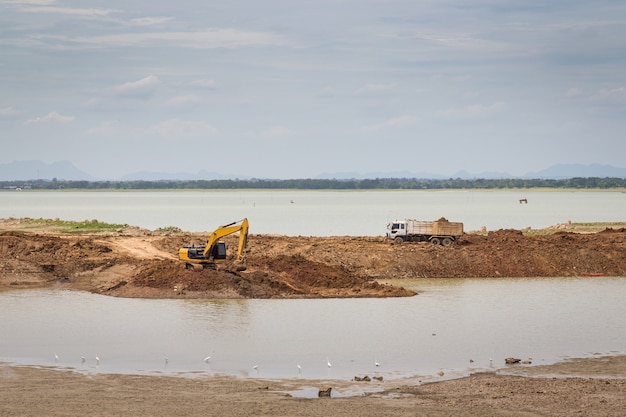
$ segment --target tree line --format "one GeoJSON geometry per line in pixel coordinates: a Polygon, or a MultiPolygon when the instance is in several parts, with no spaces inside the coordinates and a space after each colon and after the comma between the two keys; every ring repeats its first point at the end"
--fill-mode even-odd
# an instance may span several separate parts
{"type": "Polygon", "coordinates": [[[514,189],[552,188],[557,189],[605,189],[626,188],[626,178],[615,178],[581,177],[565,179],[521,179],[517,178],[497,179],[460,179],[379,178],[373,179],[226,179],[204,180],[154,180],[108,181],[58,180],[8,181],[0,181],[0,189],[26,189],[49,190],[75,189],[82,190],[152,190],[166,189],[179,190],[206,189],[217,190],[246,189],[288,189],[311,190],[419,190],[514,189]]]}

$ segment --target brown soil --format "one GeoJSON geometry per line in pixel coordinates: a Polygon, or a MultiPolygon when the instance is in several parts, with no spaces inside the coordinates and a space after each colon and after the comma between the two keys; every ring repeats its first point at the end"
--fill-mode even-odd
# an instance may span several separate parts
{"type": "MultiPolygon", "coordinates": [[[[246,270],[239,272],[233,263],[226,262],[217,269],[186,269],[185,264],[177,259],[178,249],[184,245],[205,243],[206,236],[199,234],[158,235],[149,231],[133,228],[116,233],[74,235],[26,229],[15,219],[0,220],[0,289],[18,289],[56,286],[124,297],[169,298],[271,298],[388,297],[411,296],[413,292],[395,286],[378,283],[376,279],[458,277],[527,277],[580,276],[590,273],[618,276],[626,275],[626,229],[607,229],[602,232],[581,234],[565,232],[536,236],[525,236],[519,230],[499,230],[486,235],[466,234],[450,247],[435,246],[428,243],[408,243],[393,245],[383,237],[295,237],[272,235],[249,235],[246,270]]],[[[237,245],[236,236],[227,236],[226,241],[231,251],[237,245]]]]}
{"type": "Polygon", "coordinates": [[[279,380],[245,379],[217,376],[197,376],[193,377],[83,374],[55,368],[12,367],[0,363],[0,416],[137,416],[275,416],[343,416],[350,417],[391,416],[398,417],[489,416],[516,417],[549,416],[622,417],[626,408],[626,356],[580,360],[542,367],[520,367],[518,372],[534,376],[514,376],[515,367],[488,373],[475,374],[465,378],[428,383],[412,380],[359,382],[343,380],[279,380]],[[331,397],[317,398],[315,391],[332,387],[331,397]],[[313,391],[313,397],[299,398],[297,392],[313,391]]]}

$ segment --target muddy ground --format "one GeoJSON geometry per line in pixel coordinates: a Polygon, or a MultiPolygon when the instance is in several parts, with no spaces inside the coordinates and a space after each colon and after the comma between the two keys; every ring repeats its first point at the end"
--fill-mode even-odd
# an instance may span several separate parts
{"type": "Polygon", "coordinates": [[[414,380],[360,382],[345,380],[280,380],[246,379],[217,376],[197,376],[193,377],[83,374],[57,368],[16,367],[0,363],[0,416],[44,416],[54,417],[77,416],[190,416],[273,416],[420,417],[467,416],[472,417],[499,416],[516,417],[549,416],[622,417],[626,408],[626,356],[578,360],[549,366],[511,367],[492,372],[475,374],[465,378],[426,383],[414,380]],[[331,397],[317,398],[315,392],[332,387],[331,397]],[[302,397],[297,396],[304,392],[310,393],[302,397]]]}
{"type": "MultiPolygon", "coordinates": [[[[267,298],[390,297],[413,296],[413,292],[391,285],[380,284],[377,279],[459,277],[554,277],[582,276],[590,273],[611,276],[626,276],[626,229],[607,229],[598,233],[573,233],[564,231],[540,236],[526,236],[517,230],[498,230],[484,235],[466,234],[450,247],[436,246],[425,242],[394,245],[383,237],[297,237],[277,235],[250,235],[248,239],[246,270],[240,272],[230,260],[216,269],[187,269],[184,263],[178,260],[178,249],[185,245],[206,243],[207,234],[176,233],[165,235],[137,228],[126,228],[120,231],[97,234],[70,234],[29,227],[19,219],[0,219],[0,289],[15,289],[53,286],[124,297],[185,298],[267,298]]],[[[238,236],[226,236],[230,257],[234,256],[238,236]]]]}

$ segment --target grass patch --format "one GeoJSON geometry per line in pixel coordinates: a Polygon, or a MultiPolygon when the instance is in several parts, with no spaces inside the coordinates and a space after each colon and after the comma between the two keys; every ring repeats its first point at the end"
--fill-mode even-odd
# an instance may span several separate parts
{"type": "Polygon", "coordinates": [[[70,221],[57,219],[39,219],[23,218],[19,221],[25,225],[24,229],[40,229],[53,230],[62,233],[91,233],[114,232],[129,228],[130,226],[126,224],[114,224],[102,222],[96,220],[70,221]]]}

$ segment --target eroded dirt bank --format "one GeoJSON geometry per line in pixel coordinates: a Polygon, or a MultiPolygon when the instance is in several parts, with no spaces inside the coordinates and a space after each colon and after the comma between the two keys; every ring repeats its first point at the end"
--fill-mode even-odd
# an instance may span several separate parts
{"type": "MultiPolygon", "coordinates": [[[[518,230],[503,230],[491,232],[486,235],[467,234],[451,247],[434,246],[428,243],[406,243],[395,246],[382,237],[295,237],[271,235],[250,235],[248,240],[247,269],[239,272],[227,262],[217,270],[189,270],[177,259],[179,247],[190,243],[203,244],[207,235],[190,234],[156,235],[151,232],[133,228],[116,233],[72,235],[20,228],[18,221],[3,220],[0,224],[0,289],[12,289],[56,286],[124,297],[251,298],[389,297],[410,296],[415,293],[395,286],[379,284],[376,279],[439,277],[528,277],[581,276],[589,273],[616,276],[626,275],[626,229],[607,229],[602,232],[581,234],[564,232],[533,237],[525,236],[518,230]]],[[[230,248],[236,247],[236,236],[228,236],[226,240],[230,248]]]]}

